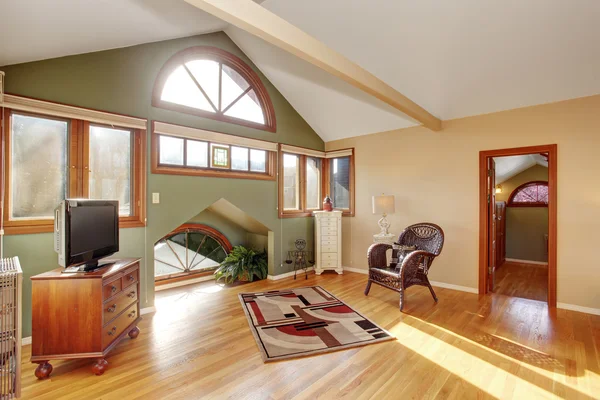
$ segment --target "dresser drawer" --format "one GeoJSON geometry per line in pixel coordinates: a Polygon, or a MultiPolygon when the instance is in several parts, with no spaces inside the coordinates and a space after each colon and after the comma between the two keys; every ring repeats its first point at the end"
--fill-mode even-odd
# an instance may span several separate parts
{"type": "Polygon", "coordinates": [[[337,260],[337,253],[323,253],[321,254],[321,258],[323,261],[330,260],[337,260]]]}
{"type": "Polygon", "coordinates": [[[324,237],[326,235],[337,236],[338,231],[337,227],[321,227],[321,233],[324,237]]]}
{"type": "Polygon", "coordinates": [[[320,222],[320,223],[322,227],[337,227],[338,222],[337,220],[332,218],[327,218],[329,219],[322,219],[320,222]]]}
{"type": "Polygon", "coordinates": [[[122,278],[122,288],[126,288],[131,285],[139,281],[139,268],[137,267],[133,269],[125,272],[125,274],[122,278]]]}
{"type": "Polygon", "coordinates": [[[337,248],[338,248],[336,244],[332,244],[334,245],[322,245],[321,247],[321,251],[324,252],[329,252],[333,253],[337,252],[337,248]]]}
{"type": "Polygon", "coordinates": [[[102,334],[102,344],[104,350],[111,342],[115,339],[132,323],[138,318],[137,303],[135,303],[127,309],[113,321],[103,327],[102,334]]]}
{"type": "Polygon", "coordinates": [[[122,289],[122,281],[120,277],[103,283],[103,299],[105,300],[119,293],[122,289]]]}
{"type": "Polygon", "coordinates": [[[337,237],[335,236],[322,236],[321,239],[321,246],[336,246],[338,242],[337,241],[337,237]]]}
{"type": "Polygon", "coordinates": [[[126,308],[138,300],[138,295],[137,284],[132,286],[124,290],[115,298],[103,304],[103,318],[104,324],[108,323],[109,321],[113,319],[118,315],[126,308]]]}
{"type": "Polygon", "coordinates": [[[337,260],[323,260],[321,263],[321,267],[337,267],[339,266],[337,260]]]}

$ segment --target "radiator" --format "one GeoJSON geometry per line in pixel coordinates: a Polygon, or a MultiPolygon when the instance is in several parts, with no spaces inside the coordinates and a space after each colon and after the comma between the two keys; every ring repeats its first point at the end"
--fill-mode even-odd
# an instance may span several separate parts
{"type": "Polygon", "coordinates": [[[20,398],[21,386],[21,348],[22,326],[21,302],[22,294],[22,272],[18,257],[0,259],[0,352],[1,356],[0,363],[0,400],[20,398]]]}

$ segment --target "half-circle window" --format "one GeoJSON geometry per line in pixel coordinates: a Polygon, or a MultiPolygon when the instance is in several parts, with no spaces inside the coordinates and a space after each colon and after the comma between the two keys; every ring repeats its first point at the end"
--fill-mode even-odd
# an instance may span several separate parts
{"type": "Polygon", "coordinates": [[[514,190],[511,194],[508,201],[508,206],[517,207],[548,207],[548,182],[544,181],[533,181],[521,185],[514,190]]]}
{"type": "Polygon", "coordinates": [[[154,249],[155,267],[155,278],[160,280],[192,274],[213,271],[218,267],[232,249],[232,245],[226,237],[217,230],[202,224],[184,224],[156,242],[154,249]]]}
{"type": "Polygon", "coordinates": [[[158,107],[265,130],[275,132],[276,128],[275,114],[271,100],[265,87],[255,71],[237,56],[215,47],[198,46],[186,49],[176,54],[167,61],[161,70],[154,85],[152,104],[158,107]]]}

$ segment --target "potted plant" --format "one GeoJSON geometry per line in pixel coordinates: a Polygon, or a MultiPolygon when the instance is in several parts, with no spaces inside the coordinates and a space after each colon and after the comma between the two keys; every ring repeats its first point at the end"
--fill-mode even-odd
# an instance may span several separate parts
{"type": "Polygon", "coordinates": [[[258,252],[252,249],[249,249],[241,245],[234,246],[232,250],[222,262],[214,274],[217,281],[224,279],[225,283],[232,283],[237,280],[240,281],[247,281],[252,282],[254,278],[263,279],[267,278],[268,269],[267,252],[263,250],[258,252]]]}

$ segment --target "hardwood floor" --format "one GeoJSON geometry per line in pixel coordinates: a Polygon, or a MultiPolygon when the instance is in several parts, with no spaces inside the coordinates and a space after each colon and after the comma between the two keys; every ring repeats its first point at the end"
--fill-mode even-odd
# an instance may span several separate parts
{"type": "Polygon", "coordinates": [[[522,399],[547,398],[592,399],[600,396],[600,317],[566,310],[548,310],[545,303],[496,294],[485,296],[437,288],[439,303],[435,304],[426,288],[412,287],[407,290],[405,312],[398,311],[398,293],[373,285],[369,297],[363,294],[367,276],[354,273],[336,274],[325,273],[320,276],[310,275],[308,280],[261,281],[226,289],[209,282],[158,292],[156,301],[157,313],[144,316],[139,337],[134,340],[124,340],[107,359],[110,365],[102,377],[92,375],[89,361],[54,362],[54,370],[49,380],[39,381],[33,376],[34,366],[29,363],[30,345],[23,349],[23,399],[223,399],[298,399],[331,398],[365,399],[452,398],[456,399],[485,398],[522,399]],[[342,300],[395,335],[398,340],[316,356],[267,364],[263,363],[237,297],[237,293],[286,288],[307,285],[321,285],[342,300]]]}
{"type": "Polygon", "coordinates": [[[496,269],[496,276],[494,292],[499,294],[547,302],[548,274],[548,265],[540,265],[510,262],[506,261],[503,265],[496,269]]]}

